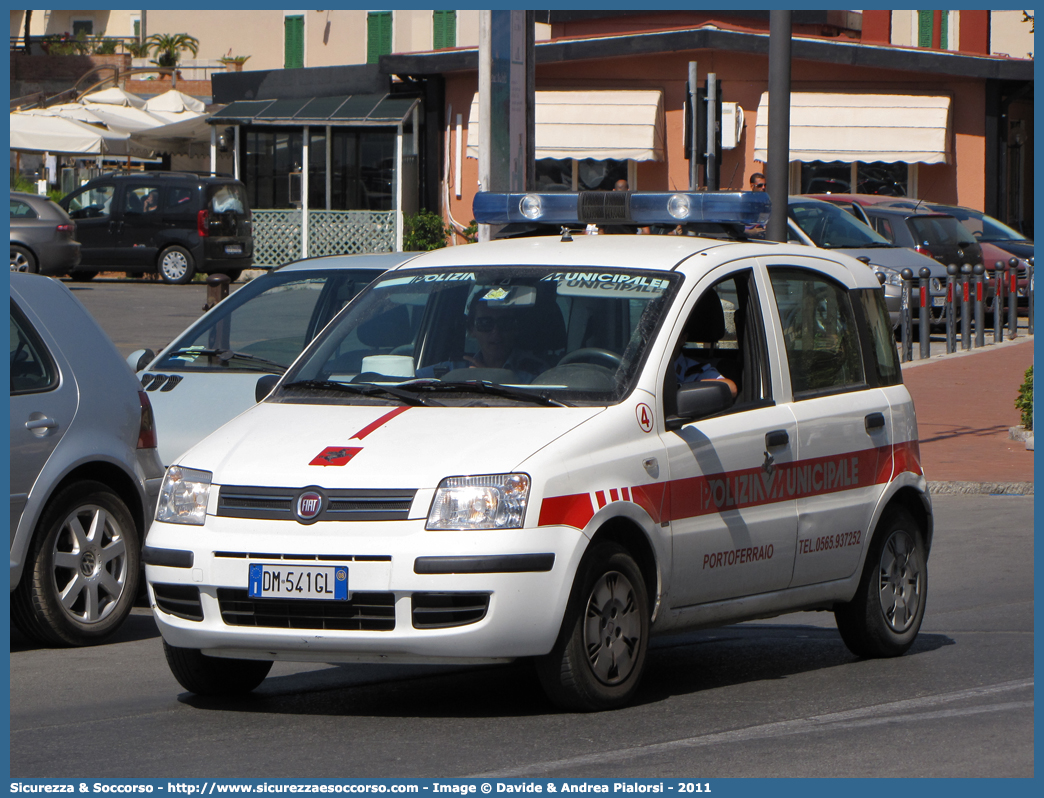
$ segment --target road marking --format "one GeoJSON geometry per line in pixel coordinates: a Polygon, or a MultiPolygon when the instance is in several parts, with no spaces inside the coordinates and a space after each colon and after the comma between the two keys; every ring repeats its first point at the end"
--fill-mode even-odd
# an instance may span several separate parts
{"type": "Polygon", "coordinates": [[[859,728],[907,720],[926,720],[1029,708],[1033,707],[1033,699],[983,706],[922,711],[956,702],[1034,687],[1033,678],[870,706],[851,710],[771,723],[723,732],[563,759],[534,763],[517,768],[475,775],[467,778],[505,778],[529,776],[569,767],[610,763],[618,764],[624,759],[635,759],[684,749],[830,730],[859,728]]]}

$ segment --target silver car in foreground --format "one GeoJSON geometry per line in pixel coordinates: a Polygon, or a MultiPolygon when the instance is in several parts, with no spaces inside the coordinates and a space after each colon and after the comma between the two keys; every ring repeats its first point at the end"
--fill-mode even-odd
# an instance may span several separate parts
{"type": "Polygon", "coordinates": [[[139,591],[142,543],[155,506],[163,474],[149,400],[105,333],[63,283],[36,274],[10,273],[10,566],[12,622],[27,636],[39,642],[56,645],[85,645],[99,642],[117,630],[130,611],[139,591]]]}
{"type": "Polygon", "coordinates": [[[342,255],[308,259],[281,266],[239,288],[195,322],[157,355],[146,349],[134,351],[126,361],[137,372],[150,397],[162,436],[159,451],[163,464],[169,464],[198,441],[255,404],[258,379],[264,374],[281,375],[319,331],[362,289],[383,272],[418,255],[415,251],[361,255],[342,255]]]}

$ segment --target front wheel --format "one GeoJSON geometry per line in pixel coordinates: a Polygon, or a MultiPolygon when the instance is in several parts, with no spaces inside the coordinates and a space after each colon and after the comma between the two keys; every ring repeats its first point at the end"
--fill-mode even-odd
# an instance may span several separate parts
{"type": "Polygon", "coordinates": [[[551,652],[536,661],[537,672],[544,690],[552,701],[563,708],[590,711],[611,709],[627,704],[637,688],[644,668],[650,624],[646,586],[640,570],[628,552],[615,543],[596,543],[585,555],[578,570],[559,636],[551,652]]]}
{"type": "Polygon", "coordinates": [[[206,656],[200,650],[175,647],[163,641],[164,653],[171,671],[181,686],[193,693],[206,696],[228,696],[245,694],[253,690],[263,682],[273,665],[273,661],[219,658],[206,656]]]}
{"type": "Polygon", "coordinates": [[[894,657],[905,653],[913,643],[917,635],[924,615],[927,589],[927,565],[922,531],[911,515],[903,509],[894,509],[882,518],[869,550],[857,593],[851,602],[835,607],[834,613],[838,629],[845,644],[853,654],[866,657],[894,657]]]}
{"type": "Polygon", "coordinates": [[[190,252],[181,246],[173,245],[163,250],[158,261],[158,271],[164,283],[182,285],[191,281],[195,273],[194,261],[190,252]]]}
{"type": "Polygon", "coordinates": [[[140,568],[140,543],[138,531],[124,502],[106,486],[96,482],[81,482],[65,488],[53,498],[44,512],[29,550],[24,572],[18,586],[11,594],[12,615],[16,617],[18,627],[37,641],[50,644],[80,646],[99,642],[116,631],[131,611],[137,592],[140,568]]]}

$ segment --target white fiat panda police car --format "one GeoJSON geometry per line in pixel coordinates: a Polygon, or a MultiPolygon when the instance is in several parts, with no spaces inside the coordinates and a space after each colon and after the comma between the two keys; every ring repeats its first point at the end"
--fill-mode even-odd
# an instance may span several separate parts
{"type": "MultiPolygon", "coordinates": [[[[282,376],[262,378],[267,398],[199,443],[168,469],[144,553],[149,593],[172,672],[186,689],[206,695],[250,691],[262,682],[274,661],[485,663],[531,656],[548,695],[559,705],[590,710],[617,707],[631,699],[643,671],[650,636],[806,610],[833,610],[844,643],[859,656],[896,656],[910,648],[923,620],[933,523],[911,398],[904,386],[881,287],[870,268],[851,258],[805,247],[698,236],[564,235],[438,249],[384,274],[345,308],[282,376]]],[[[718,223],[724,231],[766,219],[765,194],[479,195],[474,207],[479,221],[718,223]]]]}

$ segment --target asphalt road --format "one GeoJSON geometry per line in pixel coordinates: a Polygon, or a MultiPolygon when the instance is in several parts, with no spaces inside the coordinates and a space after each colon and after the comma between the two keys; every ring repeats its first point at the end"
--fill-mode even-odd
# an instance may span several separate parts
{"type": "Polygon", "coordinates": [[[545,700],[526,662],[486,668],[278,665],[254,695],[238,701],[205,700],[183,692],[168,671],[150,612],[140,607],[114,641],[91,649],[42,650],[11,633],[11,777],[435,777],[493,775],[527,777],[683,777],[709,781],[730,777],[1033,777],[1033,497],[945,496],[935,499],[936,527],[925,620],[918,640],[906,656],[888,660],[858,660],[844,648],[828,613],[804,613],[654,641],[635,706],[591,716],[556,712],[545,700]]]}

